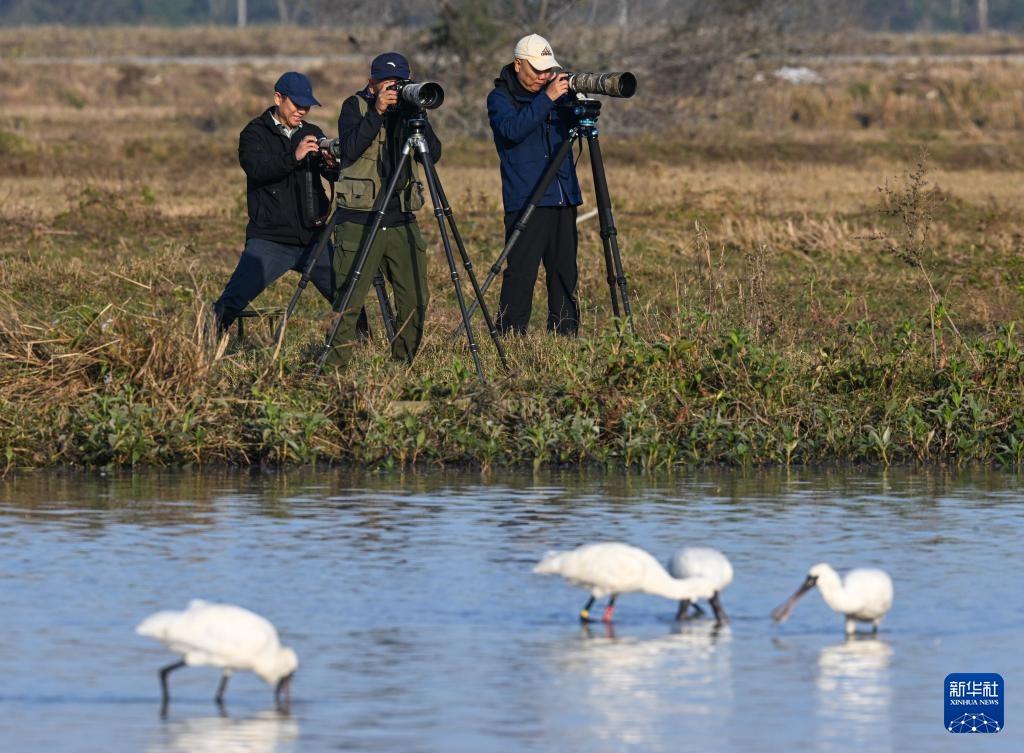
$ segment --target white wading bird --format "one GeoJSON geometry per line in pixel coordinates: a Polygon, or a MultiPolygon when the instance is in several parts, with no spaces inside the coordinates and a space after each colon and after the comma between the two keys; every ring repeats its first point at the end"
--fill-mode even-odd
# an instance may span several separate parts
{"type": "Polygon", "coordinates": [[[772,616],[776,622],[782,622],[788,617],[798,599],[810,589],[817,586],[825,603],[834,611],[846,616],[845,629],[847,635],[855,633],[857,621],[873,624],[873,632],[877,632],[880,622],[890,609],[893,601],[893,586],[890,576],[884,571],[877,569],[852,569],[843,580],[831,566],[825,563],[820,563],[811,567],[804,582],[788,600],[773,611],[772,616]]]}
{"type": "MultiPolygon", "coordinates": [[[[709,580],[714,588],[714,592],[708,600],[713,610],[717,625],[721,625],[729,621],[719,599],[719,594],[733,581],[733,568],[726,556],[716,549],[708,547],[687,547],[678,550],[668,562],[668,571],[674,578],[685,578],[700,577],[709,580]]],[[[698,615],[704,612],[694,600],[682,599],[679,604],[676,617],[678,622],[686,619],[691,602],[698,615]]]]}
{"type": "Polygon", "coordinates": [[[637,591],[670,599],[694,601],[700,598],[709,598],[716,592],[713,584],[705,578],[696,577],[680,579],[673,578],[654,557],[642,549],[621,543],[596,543],[581,546],[571,551],[547,553],[533,569],[534,574],[559,575],[572,584],[590,590],[591,597],[580,612],[580,619],[585,622],[590,621],[589,611],[596,599],[609,595],[610,599],[603,615],[604,622],[611,622],[617,595],[637,591]]]}
{"type": "Polygon", "coordinates": [[[268,683],[275,686],[275,700],[279,708],[287,707],[291,680],[298,666],[297,654],[290,648],[281,646],[276,629],[268,620],[246,609],[228,604],[209,603],[201,600],[192,600],[184,611],[160,611],[149,616],[137,626],[136,633],[160,641],[173,651],[183,655],[183,659],[161,669],[159,673],[162,692],[162,707],[165,712],[169,701],[167,677],[170,672],[185,666],[210,666],[222,668],[224,672],[214,701],[221,705],[228,680],[234,671],[251,671],[268,683]]]}

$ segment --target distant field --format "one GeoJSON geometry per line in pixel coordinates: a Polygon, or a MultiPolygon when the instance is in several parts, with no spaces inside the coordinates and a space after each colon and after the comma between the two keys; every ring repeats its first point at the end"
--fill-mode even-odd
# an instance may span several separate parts
{"type": "MultiPolygon", "coordinates": [[[[408,371],[382,360],[380,345],[364,348],[355,366],[329,385],[298,382],[323,325],[326,308],[309,294],[276,362],[260,328],[254,342],[221,352],[201,336],[201,309],[217,295],[242,247],[245,181],[236,159],[237,132],[267,105],[280,64],[197,65],[22,61],[28,57],[249,54],[360,54],[342,33],[307,30],[2,30],[0,40],[0,400],[13,408],[0,421],[0,448],[6,448],[8,464],[348,460],[373,464],[416,460],[440,463],[596,462],[632,465],[797,460],[994,459],[1020,420],[1011,399],[1022,373],[998,385],[986,376],[985,342],[1015,343],[1024,297],[1024,65],[997,58],[968,62],[853,62],[816,65],[814,82],[794,84],[776,76],[780,63],[759,63],[722,99],[687,98],[642,77],[637,98],[605,103],[601,138],[636,318],[629,359],[646,359],[648,376],[632,375],[614,338],[596,220],[582,225],[580,296],[585,308],[584,339],[569,344],[538,333],[510,348],[517,375],[501,382],[500,395],[544,400],[527,411],[501,403],[468,417],[447,400],[476,394],[461,345],[443,337],[459,317],[442,255],[433,257],[430,332],[421,360],[408,371]],[[990,407],[978,423],[994,433],[971,456],[949,439],[933,452],[901,434],[895,456],[879,452],[866,427],[899,426],[909,405],[929,424],[940,420],[924,406],[933,375],[960,361],[971,366],[963,384],[978,387],[990,407]],[[736,335],[770,362],[766,379],[782,379],[804,402],[770,398],[781,386],[675,383],[671,374],[719,370],[736,335]],[[413,455],[389,455],[397,424],[386,417],[390,403],[441,400],[421,425],[428,431],[413,455]],[[695,449],[684,458],[656,453],[646,462],[626,452],[624,420],[641,404],[660,407],[652,412],[651,447],[663,448],[692,436],[695,449]],[[834,444],[821,437],[821,373],[847,385],[829,393],[839,414],[834,444]],[[718,412],[760,439],[712,438],[704,421],[718,412]],[[594,419],[595,447],[569,450],[572,418],[594,419]],[[502,443],[520,448],[491,456],[480,431],[487,414],[496,418],[502,443]],[[806,439],[781,455],[766,448],[781,421],[806,439]],[[275,401],[292,401],[288,420],[264,436],[275,401]],[[114,420],[137,444],[90,428],[114,420]],[[166,421],[184,421],[180,436],[152,438],[166,421]],[[522,439],[546,424],[552,442],[522,439]],[[114,403],[127,413],[111,419],[114,403]]],[[[499,61],[469,89],[458,90],[431,116],[447,147],[438,169],[481,277],[501,249],[500,186],[481,104],[499,61]]],[[[310,117],[332,132],[341,99],[363,84],[365,63],[339,62],[308,68],[324,106],[310,117]]],[[[914,38],[873,40],[878,52],[1020,53],[1020,39],[914,38]]],[[[259,300],[261,305],[284,305],[296,281],[288,277],[259,300]]],[[[410,42],[361,32],[371,51],[410,42]]],[[[593,205],[586,154],[580,160],[588,207],[593,205]]],[[[491,346],[480,332],[489,372],[499,377],[491,346]]],[[[420,224],[437,245],[433,217],[425,212],[420,224]]],[[[534,306],[543,313],[541,285],[534,306]]]]}

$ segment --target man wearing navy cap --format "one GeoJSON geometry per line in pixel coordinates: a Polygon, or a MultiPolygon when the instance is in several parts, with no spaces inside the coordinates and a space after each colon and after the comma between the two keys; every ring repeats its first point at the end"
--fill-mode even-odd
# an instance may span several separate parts
{"type": "MultiPolygon", "coordinates": [[[[406,106],[400,105],[396,82],[409,79],[412,74],[407,59],[396,51],[378,55],[372,62],[367,87],[343,101],[339,119],[341,177],[337,185],[339,221],[335,235],[335,269],[339,300],[345,293],[348,278],[361,244],[375,218],[374,201],[389,185],[408,135],[404,123],[411,113],[406,106]]],[[[378,269],[382,271],[392,286],[397,327],[396,336],[391,345],[393,359],[412,362],[421,342],[428,299],[426,247],[413,213],[424,205],[423,188],[415,173],[412,160],[407,160],[396,188],[385,208],[383,219],[361,275],[356,282],[350,301],[351,309],[345,312],[328,361],[341,367],[349,362],[356,337],[356,321],[353,313],[361,306],[378,269]]],[[[429,123],[424,131],[430,157],[435,162],[441,157],[441,145],[429,123]]]]}
{"type": "MultiPolygon", "coordinates": [[[[321,152],[317,142],[325,136],[320,127],[304,121],[311,107],[320,105],[313,95],[310,78],[299,72],[286,72],[275,83],[274,105],[244,127],[239,140],[239,162],[247,177],[248,220],[245,246],[237,265],[222,294],[214,304],[219,333],[223,333],[254,298],[288,270],[302,271],[329,210],[329,202],[321,180],[321,175],[332,181],[337,179],[338,169],[329,152],[321,152]]],[[[312,270],[311,278],[316,288],[328,301],[332,301],[334,289],[331,259],[334,250],[329,245],[312,270]]]]}

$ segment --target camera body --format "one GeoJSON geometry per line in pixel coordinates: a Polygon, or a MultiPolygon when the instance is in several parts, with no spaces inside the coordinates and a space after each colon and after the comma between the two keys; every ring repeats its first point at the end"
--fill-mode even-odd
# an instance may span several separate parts
{"type": "Polygon", "coordinates": [[[417,83],[409,79],[400,79],[386,88],[397,92],[399,99],[399,109],[416,111],[434,109],[440,107],[444,100],[444,91],[440,84],[433,82],[423,82],[417,83]]]}
{"type": "Polygon", "coordinates": [[[329,152],[336,160],[341,160],[341,143],[340,138],[329,139],[325,137],[318,140],[318,146],[321,150],[329,152]]]}

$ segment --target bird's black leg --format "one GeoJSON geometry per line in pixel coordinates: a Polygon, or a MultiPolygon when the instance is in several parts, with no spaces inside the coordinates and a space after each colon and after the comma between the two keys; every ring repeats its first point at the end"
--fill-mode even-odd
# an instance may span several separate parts
{"type": "Polygon", "coordinates": [[[712,607],[714,613],[716,626],[719,626],[728,623],[728,618],[719,600],[719,593],[717,590],[708,601],[712,607]]]}
{"type": "Polygon", "coordinates": [[[706,613],[697,601],[693,601],[692,605],[694,612],[694,616],[702,616],[706,613]]]}
{"type": "Polygon", "coordinates": [[[225,671],[221,678],[215,698],[215,702],[219,705],[223,705],[224,694],[231,674],[225,671]]]}
{"type": "Polygon", "coordinates": [[[682,599],[679,603],[676,615],[676,621],[680,622],[687,619],[687,613],[691,602],[687,599],[682,599]]]}
{"type": "Polygon", "coordinates": [[[590,608],[591,608],[596,600],[594,596],[591,596],[588,601],[585,605],[580,611],[580,620],[583,622],[589,622],[590,618],[589,613],[590,608]]]}
{"type": "Polygon", "coordinates": [[[162,668],[159,672],[162,694],[161,713],[165,716],[169,702],[169,694],[167,680],[168,675],[173,671],[186,666],[186,662],[182,660],[162,668]]]}

